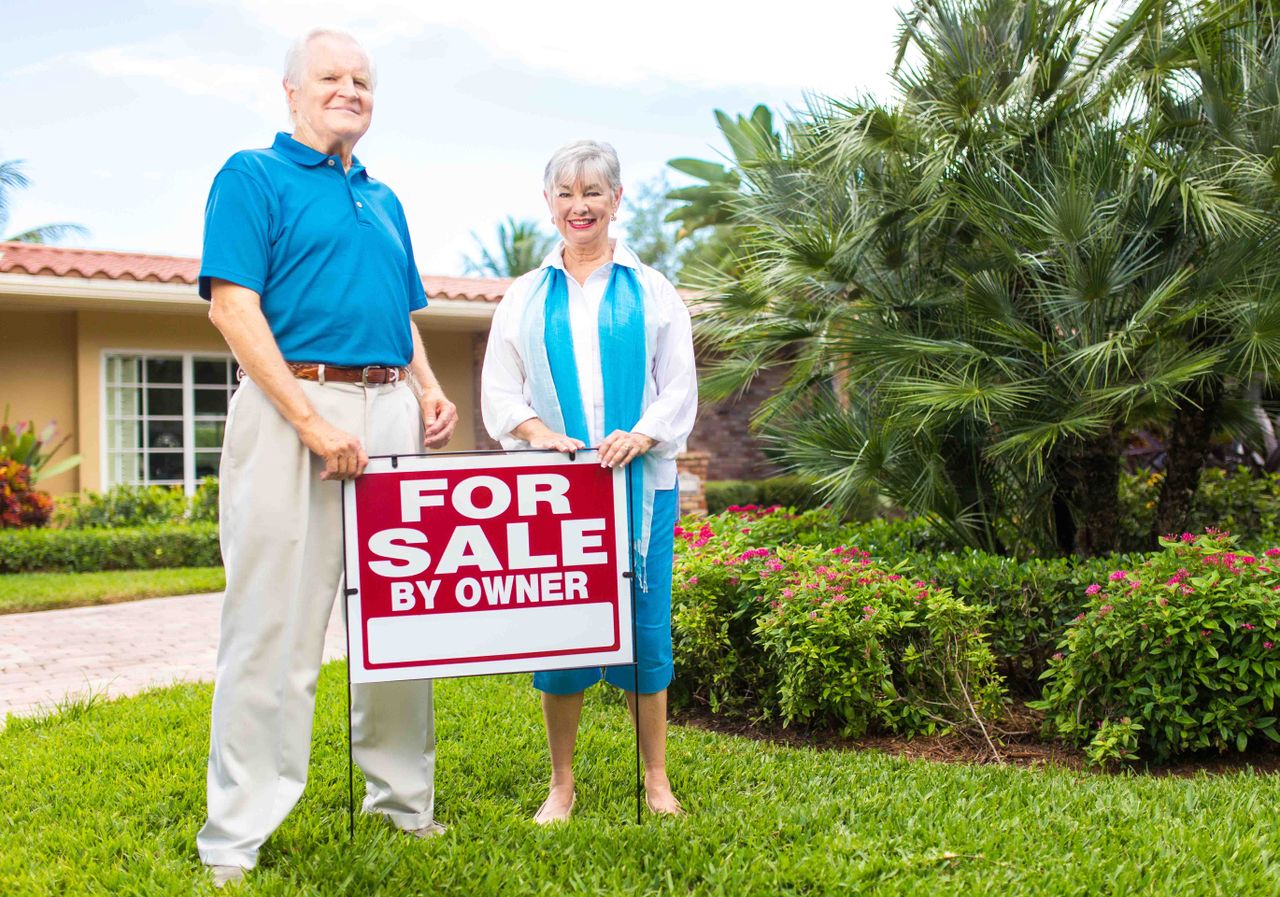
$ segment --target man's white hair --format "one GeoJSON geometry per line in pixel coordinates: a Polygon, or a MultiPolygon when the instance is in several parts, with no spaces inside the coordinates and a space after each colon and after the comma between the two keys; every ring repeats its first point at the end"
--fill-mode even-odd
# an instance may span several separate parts
{"type": "Polygon", "coordinates": [[[544,171],[544,189],[549,197],[554,195],[557,188],[562,185],[569,186],[595,178],[601,178],[613,193],[622,186],[619,161],[615,149],[608,143],[584,139],[569,142],[557,149],[548,162],[544,171]]]}
{"type": "Polygon", "coordinates": [[[288,51],[285,58],[284,80],[293,87],[299,86],[305,77],[307,60],[311,42],[320,37],[335,37],[348,41],[357,47],[364,56],[368,65],[371,89],[376,88],[377,76],[376,66],[372,57],[355,36],[347,32],[339,29],[319,27],[310,30],[293,42],[288,51]]]}

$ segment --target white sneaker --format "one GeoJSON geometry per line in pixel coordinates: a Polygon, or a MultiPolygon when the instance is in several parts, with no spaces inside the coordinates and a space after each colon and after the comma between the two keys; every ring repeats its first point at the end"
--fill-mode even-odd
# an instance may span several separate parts
{"type": "Polygon", "coordinates": [[[215,888],[221,888],[229,884],[236,884],[244,880],[246,870],[242,867],[231,865],[212,865],[208,867],[215,888]]]}

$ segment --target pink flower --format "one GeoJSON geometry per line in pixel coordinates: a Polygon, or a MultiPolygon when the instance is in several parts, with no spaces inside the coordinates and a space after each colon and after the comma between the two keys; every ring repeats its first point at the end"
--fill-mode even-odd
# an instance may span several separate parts
{"type": "Polygon", "coordinates": [[[809,618],[812,620],[816,620],[818,617],[817,611],[813,611],[809,613],[809,618]]]}
{"type": "Polygon", "coordinates": [[[1195,540],[1195,535],[1189,532],[1184,532],[1181,536],[1181,541],[1185,543],[1189,543],[1195,540]]]}
{"type": "Polygon", "coordinates": [[[1274,548],[1267,549],[1264,553],[1267,557],[1271,558],[1275,558],[1280,557],[1280,548],[1272,547],[1274,548]]]}
{"type": "Polygon", "coordinates": [[[1064,654],[1061,652],[1055,652],[1052,656],[1052,660],[1056,661],[1060,661],[1064,659],[1064,654]]]}
{"type": "Polygon", "coordinates": [[[695,585],[698,583],[698,576],[691,576],[688,580],[688,584],[695,585]]]}
{"type": "Polygon", "coordinates": [[[1269,650],[1274,649],[1274,643],[1270,641],[1264,641],[1263,644],[1264,649],[1269,650]]]}
{"type": "Polygon", "coordinates": [[[1084,620],[1086,618],[1086,614],[1082,612],[1072,619],[1077,622],[1084,620]]]}
{"type": "Polygon", "coordinates": [[[789,588],[784,588],[781,593],[785,597],[789,598],[794,596],[794,591],[789,588]]]}
{"type": "Polygon", "coordinates": [[[1110,574],[1109,579],[1112,581],[1117,581],[1124,580],[1128,575],[1126,571],[1118,570],[1110,574]]]}
{"type": "Polygon", "coordinates": [[[1098,594],[1103,588],[1098,584],[1095,583],[1088,586],[1085,591],[1087,595],[1092,596],[1098,594]]]}
{"type": "Polygon", "coordinates": [[[1254,630],[1257,627],[1251,623],[1241,623],[1241,628],[1245,630],[1250,631],[1254,630]]]}
{"type": "Polygon", "coordinates": [[[887,577],[890,581],[898,581],[902,579],[901,575],[896,574],[892,574],[887,577]]]}
{"type": "Polygon", "coordinates": [[[1101,617],[1105,616],[1113,610],[1113,606],[1109,605],[1104,605],[1099,608],[1098,612],[1098,616],[1101,617]]]}

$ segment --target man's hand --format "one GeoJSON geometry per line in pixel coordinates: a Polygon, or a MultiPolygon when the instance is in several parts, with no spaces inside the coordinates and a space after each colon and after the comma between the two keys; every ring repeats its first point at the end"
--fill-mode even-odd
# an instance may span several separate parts
{"type": "Polygon", "coordinates": [[[299,436],[308,449],[323,459],[325,463],[325,469],[319,477],[323,480],[337,480],[354,479],[362,474],[369,461],[368,455],[357,437],[334,426],[317,416],[312,420],[298,428],[299,436]]]}
{"type": "Polygon", "coordinates": [[[457,407],[446,398],[440,389],[424,391],[419,399],[424,429],[423,443],[426,448],[440,448],[449,442],[458,421],[457,407]]]}

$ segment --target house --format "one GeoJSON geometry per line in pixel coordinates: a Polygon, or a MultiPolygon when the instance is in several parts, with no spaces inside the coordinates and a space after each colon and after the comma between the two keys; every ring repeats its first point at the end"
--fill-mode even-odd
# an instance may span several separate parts
{"type": "MultiPolygon", "coordinates": [[[[227,404],[236,384],[234,359],[207,316],[208,305],[195,294],[199,259],[0,242],[0,404],[9,404],[9,420],[57,421],[59,432],[73,437],[63,453],[80,452],[81,466],[40,484],[55,494],[86,490],[101,491],[121,483],[171,484],[192,491],[204,476],[216,474],[227,404]]],[[[510,281],[506,279],[427,276],[423,278],[430,307],[415,313],[433,368],[461,416],[451,450],[492,448],[479,417],[479,373],[491,316],[510,281]]],[[[759,398],[750,394],[736,404],[704,409],[689,448],[712,455],[711,477],[748,478],[771,470],[746,432],[747,417],[759,398]]]]}

